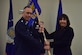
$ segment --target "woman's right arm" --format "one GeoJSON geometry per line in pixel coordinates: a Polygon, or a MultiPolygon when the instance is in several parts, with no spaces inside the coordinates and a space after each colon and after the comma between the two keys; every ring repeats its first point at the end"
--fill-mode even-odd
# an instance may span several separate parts
{"type": "Polygon", "coordinates": [[[54,33],[53,31],[50,35],[46,29],[44,29],[44,32],[47,39],[54,39],[54,33]]]}

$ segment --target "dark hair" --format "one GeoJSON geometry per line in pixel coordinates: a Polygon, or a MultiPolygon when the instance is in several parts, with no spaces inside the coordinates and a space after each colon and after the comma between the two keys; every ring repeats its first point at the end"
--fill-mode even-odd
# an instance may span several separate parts
{"type": "Polygon", "coordinates": [[[26,6],[22,9],[30,8],[30,6],[26,6]]]}
{"type": "Polygon", "coordinates": [[[70,25],[69,17],[65,14],[63,14],[58,18],[59,20],[58,19],[58,24],[60,28],[59,21],[60,20],[63,18],[66,20],[67,20],[67,26],[71,26],[70,25]]]}

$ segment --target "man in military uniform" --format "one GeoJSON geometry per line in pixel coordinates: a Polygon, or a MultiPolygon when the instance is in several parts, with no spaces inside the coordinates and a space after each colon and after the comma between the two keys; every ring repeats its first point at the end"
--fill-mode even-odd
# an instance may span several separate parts
{"type": "MultiPolygon", "coordinates": [[[[23,11],[22,14],[22,16],[20,20],[16,23],[15,30],[15,37],[16,35],[14,42],[15,40],[15,55],[43,55],[44,53],[44,38],[42,33],[40,32],[38,32],[38,30],[41,31],[34,26],[37,24],[33,24],[33,26],[29,26],[28,24],[30,19],[31,19],[32,15],[32,9],[28,6],[26,6],[23,11]]],[[[47,48],[46,47],[46,49],[47,49],[47,48]]]]}

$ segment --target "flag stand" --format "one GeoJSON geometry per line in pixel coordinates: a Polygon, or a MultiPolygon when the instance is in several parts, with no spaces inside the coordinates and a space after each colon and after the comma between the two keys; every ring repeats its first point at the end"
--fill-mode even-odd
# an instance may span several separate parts
{"type": "MultiPolygon", "coordinates": [[[[36,10],[35,8],[36,15],[37,17],[39,22],[40,22],[40,18],[38,12],[37,8],[36,10]]],[[[43,30],[44,41],[47,41],[44,31],[43,30]]],[[[48,51],[48,55],[52,55],[51,54],[50,50],[46,50],[48,51]]]]}

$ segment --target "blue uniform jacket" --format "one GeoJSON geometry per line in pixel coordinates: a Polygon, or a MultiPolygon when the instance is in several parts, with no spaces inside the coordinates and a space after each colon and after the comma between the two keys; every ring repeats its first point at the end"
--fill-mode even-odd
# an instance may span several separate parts
{"type": "MultiPolygon", "coordinates": [[[[37,29],[34,28],[36,27],[28,27],[27,23],[28,24],[22,17],[17,23],[15,27],[15,37],[16,35],[15,40],[15,55],[41,55],[39,54],[44,53],[44,49],[43,48],[44,44],[42,43],[44,43],[44,39],[42,33],[39,33],[37,29]]],[[[34,24],[34,26],[35,26],[35,25],[34,24]]]]}

